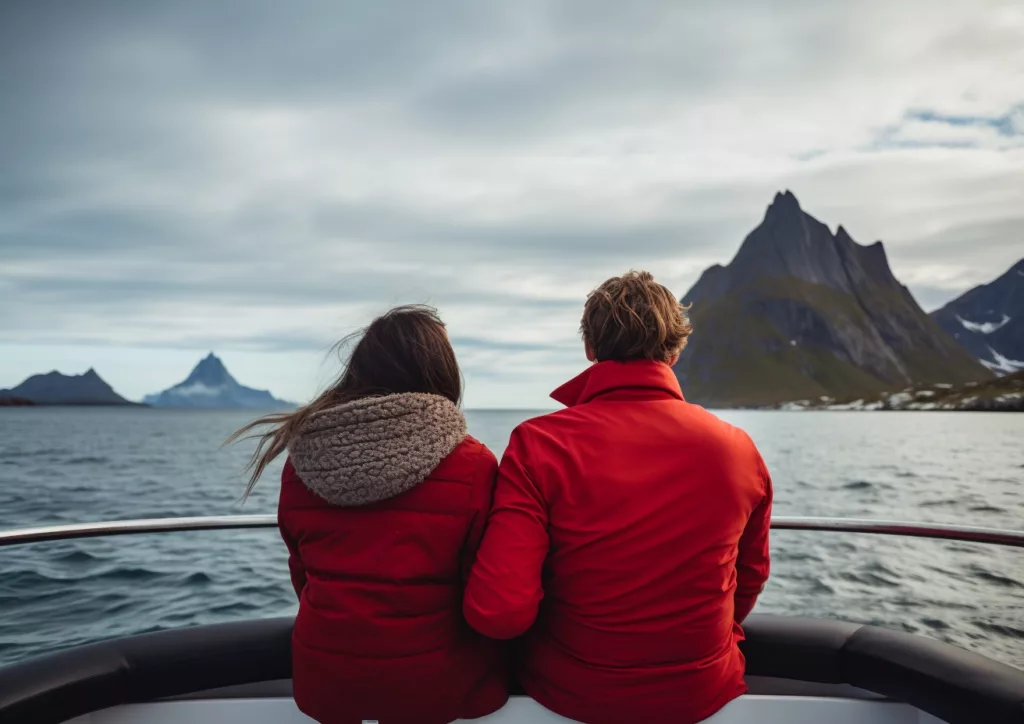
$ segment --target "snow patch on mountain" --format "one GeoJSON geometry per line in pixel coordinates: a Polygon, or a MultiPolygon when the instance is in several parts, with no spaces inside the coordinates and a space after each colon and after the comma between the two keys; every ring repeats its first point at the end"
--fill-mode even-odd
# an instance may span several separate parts
{"type": "Polygon", "coordinates": [[[989,334],[999,329],[1011,321],[1011,317],[1003,313],[1003,319],[999,322],[991,322],[977,323],[966,320],[958,315],[956,317],[962,326],[969,331],[976,332],[983,334],[989,334]]]}
{"type": "Polygon", "coordinates": [[[989,346],[988,348],[992,356],[992,360],[986,359],[981,359],[982,364],[997,374],[1009,374],[1017,371],[1024,370],[1024,360],[1016,360],[1010,359],[1001,354],[989,346]]]}
{"type": "Polygon", "coordinates": [[[972,288],[940,309],[932,313],[933,317],[946,332],[969,351],[991,372],[1002,376],[1024,367],[1024,324],[1024,259],[1021,259],[1001,276],[989,283],[972,288]]]}
{"type": "Polygon", "coordinates": [[[212,387],[200,382],[193,383],[173,388],[174,394],[187,397],[194,396],[211,396],[218,395],[223,390],[223,386],[212,387]]]}

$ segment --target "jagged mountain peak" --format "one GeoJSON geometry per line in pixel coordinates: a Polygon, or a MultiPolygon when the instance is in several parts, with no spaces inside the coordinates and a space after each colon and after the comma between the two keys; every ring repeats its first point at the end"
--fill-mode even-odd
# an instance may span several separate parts
{"type": "Polygon", "coordinates": [[[272,396],[268,391],[255,389],[243,386],[230,374],[220,358],[210,351],[192,370],[188,377],[182,382],[162,392],[144,397],[144,401],[155,406],[170,407],[219,408],[282,409],[295,406],[291,403],[280,400],[272,396]]]}
{"type": "Polygon", "coordinates": [[[785,191],[776,193],[771,204],[766,208],[765,219],[789,216],[802,213],[802,209],[796,196],[790,190],[786,189],[785,191]]]}
{"type": "Polygon", "coordinates": [[[186,380],[184,384],[191,384],[200,383],[212,387],[227,385],[237,385],[237,382],[228,371],[222,360],[211,352],[195,366],[186,380]]]}
{"type": "Polygon", "coordinates": [[[869,280],[879,285],[894,288],[899,286],[890,271],[884,248],[879,241],[867,247],[858,244],[842,224],[832,233],[828,226],[804,211],[795,195],[787,190],[776,194],[761,223],[747,235],[735,256],[723,273],[716,272],[711,280],[702,278],[684,299],[690,300],[715,298],[726,289],[741,287],[748,283],[765,278],[789,278],[829,287],[844,292],[850,292],[854,284],[869,280]]]}

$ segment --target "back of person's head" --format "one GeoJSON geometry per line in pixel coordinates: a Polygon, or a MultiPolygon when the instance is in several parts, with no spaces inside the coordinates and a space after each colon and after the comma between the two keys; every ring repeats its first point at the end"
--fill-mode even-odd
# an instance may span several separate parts
{"type": "Polygon", "coordinates": [[[590,358],[595,361],[625,361],[646,359],[671,364],[683,349],[692,330],[686,311],[670,290],[655,281],[649,272],[632,270],[623,275],[608,279],[588,295],[581,322],[581,332],[590,358]]]}
{"type": "Polygon", "coordinates": [[[459,404],[462,392],[461,373],[444,324],[434,308],[423,305],[407,305],[394,308],[374,320],[363,330],[342,340],[335,346],[339,351],[357,340],[341,374],[335,382],[310,403],[293,411],[266,415],[244,426],[227,439],[232,443],[259,426],[270,425],[268,432],[254,434],[259,441],[249,464],[251,475],[245,496],[249,495],[268,464],[286,450],[289,442],[309,416],[324,409],[361,399],[403,393],[426,393],[444,397],[455,405],[459,404]]]}
{"type": "Polygon", "coordinates": [[[444,325],[435,309],[422,305],[408,305],[394,308],[376,319],[363,331],[338,382],[325,393],[327,402],[332,405],[366,397],[412,392],[435,394],[446,398],[458,406],[462,391],[461,376],[454,352],[444,325]]]}

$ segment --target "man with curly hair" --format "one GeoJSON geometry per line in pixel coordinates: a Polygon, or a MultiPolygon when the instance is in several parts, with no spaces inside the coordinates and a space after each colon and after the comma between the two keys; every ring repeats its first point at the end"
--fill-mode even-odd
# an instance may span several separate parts
{"type": "Polygon", "coordinates": [[[771,478],[750,436],[700,407],[686,402],[672,368],[692,331],[687,312],[672,293],[646,272],[631,272],[605,281],[587,297],[580,328],[590,368],[551,393],[566,409],[526,421],[515,429],[501,463],[489,522],[463,597],[465,617],[476,630],[498,640],[521,637],[517,666],[526,693],[554,712],[587,724],[612,724],[625,721],[688,723],[706,719],[745,691],[741,625],[768,579],[771,478]]]}

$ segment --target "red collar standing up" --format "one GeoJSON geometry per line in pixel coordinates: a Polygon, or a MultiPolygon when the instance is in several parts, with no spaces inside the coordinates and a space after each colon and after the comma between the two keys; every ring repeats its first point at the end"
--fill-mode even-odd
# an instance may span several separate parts
{"type": "Polygon", "coordinates": [[[615,394],[613,399],[655,399],[662,397],[684,400],[678,381],[671,367],[665,363],[648,360],[604,361],[596,363],[552,392],[550,396],[558,402],[570,407],[588,402],[599,396],[615,394]]]}

